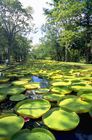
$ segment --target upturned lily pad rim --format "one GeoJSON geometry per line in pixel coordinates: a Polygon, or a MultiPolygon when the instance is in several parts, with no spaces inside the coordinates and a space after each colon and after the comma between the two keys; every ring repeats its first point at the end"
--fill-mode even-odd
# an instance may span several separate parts
{"type": "MultiPolygon", "coordinates": [[[[56,130],[56,131],[69,131],[76,128],[78,125],[80,121],[80,119],[76,112],[70,112],[63,109],[63,108],[59,108],[59,107],[57,107],[50,110],[42,116],[42,119],[44,123],[47,126],[51,129],[53,130],[56,130]],[[73,116],[73,119],[77,119],[77,123],[76,123],[76,126],[73,127],[71,128],[68,128],[68,129],[60,129],[60,128],[50,127],[48,126],[49,123],[47,125],[46,122],[44,120],[47,117],[52,114],[51,113],[53,113],[55,111],[59,110],[59,111],[63,111],[66,112],[68,114],[68,113],[71,114],[72,113],[74,116],[73,116]]],[[[55,123],[57,122],[57,119],[55,120],[55,123]]],[[[61,118],[61,120],[65,120],[61,118]]],[[[52,122],[52,119],[51,119],[51,122],[52,122]]],[[[66,117],[67,115],[65,115],[66,117]]],[[[70,123],[71,124],[71,122],[70,123]]],[[[57,117],[56,117],[57,118],[57,117]]],[[[60,123],[59,123],[60,124],[60,123]]],[[[53,124],[52,125],[53,125],[53,124]]]]}
{"type": "MultiPolygon", "coordinates": [[[[16,140],[16,138],[20,139],[22,135],[22,134],[26,134],[30,136],[30,140],[31,140],[32,137],[32,140],[33,140],[33,136],[32,136],[32,133],[35,136],[35,133],[42,133],[43,136],[45,132],[46,137],[48,135],[50,137],[50,140],[56,140],[54,136],[50,131],[44,128],[33,128],[31,131],[30,130],[26,130],[25,129],[20,131],[22,131],[15,134],[12,138],[11,140],[16,140]],[[19,138],[18,137],[19,137],[19,138]]],[[[49,139],[46,138],[46,140],[49,140],[49,139]]],[[[41,140],[41,139],[38,139],[41,140]]],[[[40,138],[38,137],[38,138],[40,138]]],[[[39,136],[39,135],[38,135],[39,136]]],[[[35,137],[34,137],[35,138],[35,137]]],[[[34,139],[35,140],[35,139],[34,139]]],[[[45,140],[45,139],[44,139],[45,140]]]]}
{"type": "MultiPolygon", "coordinates": [[[[22,116],[25,116],[35,119],[40,117],[48,111],[51,107],[51,106],[50,102],[44,99],[37,99],[33,100],[29,99],[26,99],[17,103],[14,109],[16,112],[18,114],[22,116]],[[45,108],[49,108],[46,110],[47,111],[38,116],[35,116],[35,117],[31,114],[29,115],[25,113],[20,113],[17,111],[20,106],[24,104],[29,103],[30,103],[37,101],[35,102],[39,101],[43,101],[48,103],[48,106],[46,107],[45,108]]],[[[38,108],[32,107],[29,108],[26,108],[27,109],[33,109],[33,110],[38,108]]],[[[43,109],[45,107],[42,106],[43,109]]],[[[40,108],[40,107],[39,106],[39,108],[40,108]]],[[[24,108],[24,109],[25,109],[25,108],[24,108]]]]}

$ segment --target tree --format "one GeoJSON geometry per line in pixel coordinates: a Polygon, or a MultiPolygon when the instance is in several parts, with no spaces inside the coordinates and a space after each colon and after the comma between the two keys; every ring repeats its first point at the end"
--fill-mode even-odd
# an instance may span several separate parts
{"type": "Polygon", "coordinates": [[[17,62],[26,61],[28,57],[30,52],[31,46],[30,44],[31,40],[26,39],[28,38],[22,37],[24,36],[17,35],[14,42],[14,46],[15,46],[12,53],[13,57],[17,62]]]}
{"type": "MultiPolygon", "coordinates": [[[[64,32],[67,31],[67,32],[71,30],[74,33],[72,34],[80,34],[77,36],[76,37],[80,36],[81,39],[81,34],[83,37],[87,38],[85,40],[85,43],[82,45],[85,45],[85,58],[87,63],[88,63],[92,62],[92,49],[90,43],[92,39],[91,37],[92,35],[92,1],[90,0],[77,0],[79,1],[73,0],[66,0],[62,1],[60,0],[57,5],[57,7],[54,11],[53,13],[55,16],[55,14],[57,15],[58,14],[55,19],[59,24],[60,22],[60,25],[64,32]],[[83,35],[84,33],[84,36],[83,35]]],[[[68,37],[68,32],[67,35],[68,37]]],[[[74,36],[75,39],[75,35],[74,36]]]]}
{"type": "Polygon", "coordinates": [[[27,33],[29,33],[32,29],[32,15],[31,17],[32,12],[32,8],[28,7],[30,8],[24,9],[23,7],[19,1],[17,0],[0,0],[0,23],[2,27],[5,37],[6,36],[8,44],[7,52],[8,56],[7,56],[10,64],[11,58],[11,54],[13,47],[13,43],[15,39],[16,35],[20,34],[23,35],[27,35],[27,33]]]}
{"type": "Polygon", "coordinates": [[[68,61],[68,53],[74,49],[76,52],[76,49],[75,48],[79,49],[80,51],[84,50],[85,58],[87,63],[91,63],[92,61],[92,49],[91,45],[92,35],[92,1],[90,0],[57,0],[53,0],[53,6],[51,9],[51,10],[46,9],[45,12],[45,13],[47,16],[47,24],[51,25],[51,29],[52,27],[52,23],[56,23],[55,24],[59,32],[58,39],[60,46],[64,48],[65,52],[64,51],[65,57],[65,61],[68,61]],[[81,45],[81,50],[80,48],[81,45]],[[78,46],[76,47],[74,46],[78,46]]]}

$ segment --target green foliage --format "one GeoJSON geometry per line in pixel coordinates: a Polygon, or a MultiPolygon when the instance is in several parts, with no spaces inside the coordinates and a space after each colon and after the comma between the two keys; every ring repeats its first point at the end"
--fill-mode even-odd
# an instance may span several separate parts
{"type": "Polygon", "coordinates": [[[46,38],[48,42],[51,42],[51,44],[49,44],[51,49],[50,53],[49,51],[50,55],[52,50],[55,55],[54,59],[59,60],[68,61],[77,61],[74,59],[76,59],[76,56],[80,58],[78,59],[76,60],[78,61],[82,60],[80,59],[85,59],[87,63],[91,63],[92,61],[92,46],[91,48],[92,40],[92,26],[91,28],[92,22],[91,18],[92,14],[92,4],[91,0],[86,0],[88,1],[82,0],[83,1],[69,0],[54,0],[52,5],[50,4],[52,6],[50,10],[49,9],[45,9],[44,11],[47,18],[46,26],[45,30],[44,30],[46,34],[44,38],[46,38]],[[60,47],[57,47],[57,43],[58,45],[60,47]],[[57,53],[54,53],[54,49],[55,51],[57,53]],[[78,56],[76,53],[76,52],[79,54],[78,56]],[[54,44],[52,43],[55,42],[54,44]]]}
{"type": "MultiPolygon", "coordinates": [[[[3,36],[7,43],[6,52],[7,56],[6,56],[8,59],[10,63],[11,59],[12,53],[13,52],[15,45],[14,47],[14,43],[16,40],[16,35],[17,37],[17,43],[18,41],[18,35],[19,37],[19,41],[20,39],[20,35],[23,42],[24,41],[22,36],[26,35],[31,31],[33,26],[32,25],[32,8],[28,7],[27,9],[24,9],[21,3],[17,0],[3,0],[1,1],[0,2],[0,28],[1,26],[3,36]]],[[[19,47],[21,46],[18,43],[19,47]]],[[[27,41],[26,42],[27,44],[27,41]]]]}

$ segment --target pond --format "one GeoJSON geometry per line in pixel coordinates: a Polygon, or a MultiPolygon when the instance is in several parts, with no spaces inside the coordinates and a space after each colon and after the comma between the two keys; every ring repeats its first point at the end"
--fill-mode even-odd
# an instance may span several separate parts
{"type": "MultiPolygon", "coordinates": [[[[80,118],[80,122],[78,126],[73,130],[65,132],[61,131],[57,131],[49,130],[55,135],[56,139],[57,140],[68,140],[66,139],[71,140],[92,140],[92,119],[89,115],[89,113],[83,113],[85,114],[80,114],[79,116],[80,118]]],[[[35,82],[39,82],[41,86],[41,88],[46,88],[50,85],[49,84],[47,80],[36,76],[32,76],[32,80],[35,82]]],[[[35,125],[39,127],[44,124],[40,121],[42,120],[39,121],[39,120],[35,122],[33,120],[33,124],[35,127],[35,125]]]]}
{"type": "MultiPolygon", "coordinates": [[[[68,131],[58,131],[52,130],[46,126],[44,124],[42,120],[42,118],[36,119],[30,119],[30,120],[26,118],[25,122],[26,121],[24,126],[22,127],[24,128],[28,128],[30,129],[38,127],[45,128],[49,130],[53,133],[56,138],[56,140],[68,140],[66,139],[71,140],[92,140],[92,119],[89,115],[89,113],[82,113],[84,114],[79,114],[80,119],[80,123],[79,124],[75,129],[68,131]]],[[[49,87],[49,83],[47,79],[36,76],[32,76],[31,79],[32,77],[32,82],[36,83],[40,83],[40,89],[45,89],[49,87]]],[[[11,101],[9,100],[10,96],[8,96],[6,100],[4,102],[0,103],[0,110],[2,111],[3,109],[6,110],[8,109],[11,112],[14,107],[16,103],[17,102],[11,101]]],[[[29,92],[30,96],[27,98],[30,98],[34,100],[35,99],[42,99],[42,95],[39,94],[38,96],[35,91],[36,90],[32,90],[30,91],[29,92]]],[[[56,106],[56,102],[54,102],[50,104],[53,106],[56,106]]],[[[55,122],[57,119],[56,117],[56,119],[55,122]]],[[[71,119],[73,119],[72,117],[71,119]]]]}

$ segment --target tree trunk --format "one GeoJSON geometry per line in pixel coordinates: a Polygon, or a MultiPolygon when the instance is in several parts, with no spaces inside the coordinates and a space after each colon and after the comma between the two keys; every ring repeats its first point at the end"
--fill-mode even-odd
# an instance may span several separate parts
{"type": "Polygon", "coordinates": [[[66,45],[65,47],[65,62],[69,61],[68,60],[68,49],[66,45]]]}
{"type": "Polygon", "coordinates": [[[91,47],[87,47],[86,52],[86,63],[92,63],[92,48],[91,47]]]}
{"type": "Polygon", "coordinates": [[[8,64],[12,63],[11,62],[11,53],[12,43],[12,39],[9,38],[8,41],[8,47],[7,54],[8,64]]]}

